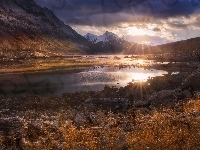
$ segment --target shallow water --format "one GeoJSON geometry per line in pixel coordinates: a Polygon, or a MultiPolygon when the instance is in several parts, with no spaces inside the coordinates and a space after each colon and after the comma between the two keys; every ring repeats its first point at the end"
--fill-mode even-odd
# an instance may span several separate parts
{"type": "MultiPolygon", "coordinates": [[[[102,90],[106,85],[111,86],[122,87],[126,86],[130,82],[146,82],[150,78],[159,76],[163,76],[164,74],[168,74],[168,72],[161,70],[157,70],[153,69],[149,70],[145,70],[142,66],[147,65],[151,66],[154,62],[150,60],[144,60],[133,58],[135,56],[129,56],[119,55],[115,56],[111,55],[95,55],[91,56],[77,56],[73,58],[80,60],[84,59],[92,61],[96,61],[105,62],[105,65],[101,66],[85,67],[79,68],[81,67],[73,68],[67,72],[60,72],[62,71],[50,73],[49,72],[43,73],[28,73],[14,74],[0,75],[0,97],[7,97],[19,95],[36,94],[40,95],[47,94],[57,94],[59,95],[66,92],[91,91],[102,90]],[[106,65],[106,62],[112,62],[112,65],[106,65]]],[[[70,58],[67,57],[63,59],[71,59],[71,55],[70,58]]]]}
{"type": "Polygon", "coordinates": [[[109,67],[103,67],[97,66],[95,67],[83,68],[83,71],[76,72],[78,71],[73,72],[73,70],[69,73],[46,73],[38,74],[38,73],[11,75],[1,76],[0,83],[0,95],[5,97],[6,96],[13,96],[21,94],[23,95],[28,94],[40,94],[38,95],[47,94],[57,94],[59,95],[66,92],[89,91],[93,91],[102,90],[105,85],[120,87],[126,86],[130,82],[146,82],[148,78],[159,76],[162,76],[168,72],[161,70],[144,70],[143,68],[127,67],[129,68],[109,67]]]}

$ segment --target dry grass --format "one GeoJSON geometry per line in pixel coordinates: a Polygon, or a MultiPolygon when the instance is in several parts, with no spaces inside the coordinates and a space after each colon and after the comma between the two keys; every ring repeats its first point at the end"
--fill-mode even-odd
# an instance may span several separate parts
{"type": "Polygon", "coordinates": [[[1,134],[0,137],[0,146],[1,148],[3,144],[3,140],[4,138],[1,134]]]}
{"type": "MultiPolygon", "coordinates": [[[[178,105],[179,109],[175,110],[164,108],[160,110],[154,110],[144,114],[144,110],[131,110],[125,115],[108,112],[100,110],[93,114],[99,125],[94,125],[93,123],[86,121],[82,123],[81,121],[77,122],[72,118],[76,118],[76,112],[72,110],[61,112],[55,116],[53,120],[44,115],[40,118],[36,117],[35,119],[30,117],[30,116],[23,119],[24,126],[22,128],[22,137],[21,144],[24,149],[64,149],[68,150],[85,149],[107,149],[111,150],[122,149],[136,149],[140,150],[151,149],[195,149],[193,150],[200,149],[200,100],[192,100],[186,103],[178,105]]],[[[1,135],[0,142],[1,144],[4,138],[1,135]]]]}
{"type": "Polygon", "coordinates": [[[22,63],[23,64],[14,62],[8,66],[8,65],[1,66],[0,73],[15,73],[20,72],[18,73],[24,72],[28,73],[29,72],[44,72],[59,71],[71,71],[73,67],[85,67],[99,65],[103,65],[103,63],[98,61],[91,61],[80,59],[70,58],[66,59],[60,58],[47,58],[45,59],[37,59],[29,61],[25,61],[22,63]]]}

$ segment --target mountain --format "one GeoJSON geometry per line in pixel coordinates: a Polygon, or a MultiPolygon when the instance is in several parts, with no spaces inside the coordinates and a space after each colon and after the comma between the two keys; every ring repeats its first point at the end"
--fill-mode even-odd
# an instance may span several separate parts
{"type": "Polygon", "coordinates": [[[46,8],[43,8],[35,3],[33,0],[1,0],[0,7],[0,57],[5,59],[8,58],[26,58],[38,56],[53,56],[58,55],[77,54],[81,54],[86,52],[90,50],[91,44],[85,38],[80,35],[69,26],[65,24],[53,14],[53,12],[46,8]]]}
{"type": "Polygon", "coordinates": [[[195,52],[199,52],[200,48],[200,37],[195,37],[197,38],[193,38],[185,40],[169,43],[161,45],[156,46],[152,46],[151,49],[156,53],[164,53],[181,52],[186,53],[195,52]],[[159,49],[156,48],[158,47],[159,49]]]}
{"type": "Polygon", "coordinates": [[[159,55],[159,57],[167,61],[200,61],[200,37],[195,37],[197,38],[193,38],[185,40],[169,43],[161,45],[156,46],[152,46],[147,49],[144,49],[144,51],[146,54],[150,54],[159,55]]]}
{"type": "Polygon", "coordinates": [[[107,42],[112,41],[120,42],[125,41],[121,38],[120,38],[115,34],[111,32],[106,31],[103,35],[98,36],[90,33],[87,33],[84,37],[89,41],[96,44],[96,43],[101,42],[105,42],[103,43],[107,42]]]}
{"type": "MultiPolygon", "coordinates": [[[[83,36],[89,41],[93,43],[96,43],[100,41],[98,38],[99,36],[89,33],[87,33],[87,34],[83,36]]],[[[102,41],[103,41],[103,40],[102,39],[102,41]]]]}
{"type": "Polygon", "coordinates": [[[109,53],[113,54],[114,53],[119,54],[117,53],[130,54],[141,54],[143,49],[147,47],[146,45],[139,44],[131,42],[129,42],[120,37],[115,34],[111,32],[106,31],[103,35],[99,35],[99,36],[89,33],[88,33],[84,36],[88,41],[93,43],[93,53],[109,53]]]}

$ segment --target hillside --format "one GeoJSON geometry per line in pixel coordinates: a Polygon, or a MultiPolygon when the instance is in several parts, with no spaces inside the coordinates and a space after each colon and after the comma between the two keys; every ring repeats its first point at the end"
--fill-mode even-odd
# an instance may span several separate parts
{"type": "Polygon", "coordinates": [[[181,41],[175,42],[170,43],[157,46],[152,46],[148,48],[150,49],[144,49],[145,53],[148,54],[156,54],[161,55],[158,57],[163,57],[163,59],[173,61],[200,61],[200,37],[195,37],[197,38],[193,38],[181,41]]]}
{"type": "Polygon", "coordinates": [[[157,46],[152,46],[151,49],[157,53],[162,52],[166,53],[175,52],[175,51],[178,52],[178,51],[181,52],[198,52],[200,49],[200,37],[195,37],[197,38],[193,38],[189,39],[176,42],[169,43],[157,46]],[[162,51],[157,51],[159,50],[155,47],[160,47],[158,48],[162,51]]]}
{"type": "Polygon", "coordinates": [[[89,50],[90,44],[85,38],[80,35],[69,26],[65,24],[60,20],[47,8],[43,8],[38,5],[32,0],[1,0],[0,7],[0,53],[1,59],[27,58],[34,56],[50,56],[72,54],[81,54],[88,50],[89,50]]]}

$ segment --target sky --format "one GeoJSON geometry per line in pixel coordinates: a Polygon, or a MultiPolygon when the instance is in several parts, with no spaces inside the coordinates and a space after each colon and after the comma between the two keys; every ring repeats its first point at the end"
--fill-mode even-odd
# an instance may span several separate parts
{"type": "Polygon", "coordinates": [[[83,35],[90,33],[97,35],[101,35],[107,31],[112,32],[125,39],[130,42],[143,43],[153,45],[158,45],[171,42],[183,40],[196,37],[200,37],[200,0],[34,0],[35,2],[43,7],[46,7],[53,11],[56,16],[61,19],[64,23],[69,25],[80,34],[83,35]]]}

